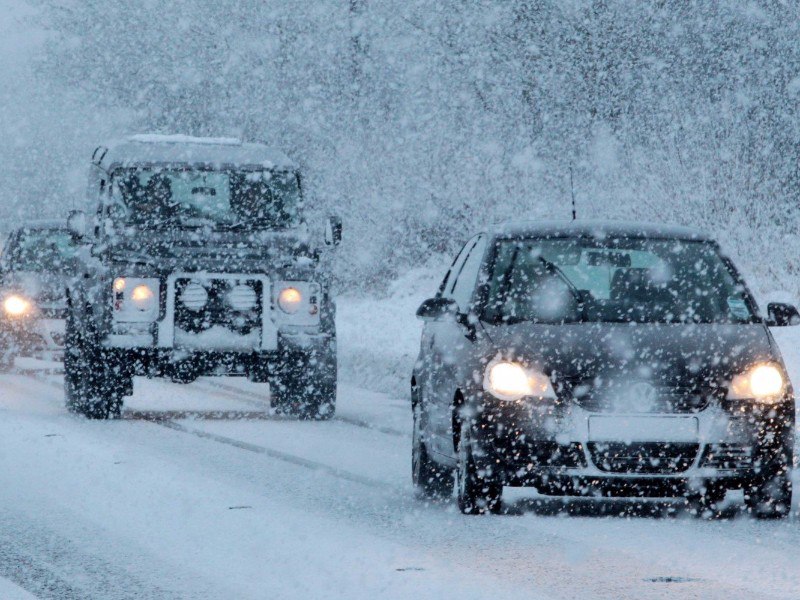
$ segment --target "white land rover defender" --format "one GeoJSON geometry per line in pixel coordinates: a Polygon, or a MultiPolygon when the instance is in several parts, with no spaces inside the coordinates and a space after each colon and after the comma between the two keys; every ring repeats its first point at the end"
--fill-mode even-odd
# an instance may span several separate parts
{"type": "MultiPolygon", "coordinates": [[[[243,375],[256,382],[270,383],[272,405],[279,411],[305,418],[330,418],[335,411],[336,371],[335,305],[329,295],[327,274],[319,267],[320,248],[313,243],[303,216],[301,178],[295,165],[284,155],[265,146],[226,139],[141,135],[93,152],[90,175],[90,199],[95,211],[91,216],[77,211],[70,216],[70,230],[83,248],[68,287],[68,306],[65,339],[65,388],[67,407],[90,418],[112,418],[120,415],[123,397],[132,394],[134,376],[167,377],[187,383],[202,375],[243,375]]],[[[341,222],[333,216],[326,222],[325,243],[333,246],[341,240],[341,222]]]]}

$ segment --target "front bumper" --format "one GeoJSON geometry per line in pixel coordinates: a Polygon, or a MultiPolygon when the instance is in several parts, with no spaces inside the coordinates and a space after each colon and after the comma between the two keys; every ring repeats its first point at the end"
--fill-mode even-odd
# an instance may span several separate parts
{"type": "Polygon", "coordinates": [[[729,487],[737,487],[772,463],[791,460],[794,423],[794,400],[790,396],[777,405],[761,406],[751,402],[713,404],[701,411],[676,414],[618,414],[590,412],[573,403],[533,404],[529,402],[502,403],[487,395],[474,417],[475,455],[481,466],[508,485],[534,485],[545,491],[552,489],[567,493],[568,488],[667,488],[666,494],[699,481],[717,480],[729,487]]]}
{"type": "Polygon", "coordinates": [[[132,375],[147,376],[169,376],[175,372],[176,367],[188,367],[199,375],[241,375],[250,377],[256,380],[263,380],[284,364],[312,357],[324,362],[335,362],[335,338],[327,333],[297,335],[279,335],[277,349],[268,351],[256,350],[220,350],[212,348],[200,349],[141,347],[122,347],[105,344],[103,351],[106,358],[132,375]]]}

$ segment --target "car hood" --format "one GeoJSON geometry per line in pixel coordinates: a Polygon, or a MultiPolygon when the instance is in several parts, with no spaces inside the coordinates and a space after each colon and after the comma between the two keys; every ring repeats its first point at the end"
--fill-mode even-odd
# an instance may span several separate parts
{"type": "Polygon", "coordinates": [[[556,325],[522,323],[502,326],[483,325],[497,353],[504,358],[520,360],[542,370],[574,381],[601,378],[648,379],[663,385],[687,385],[703,380],[709,383],[724,381],[754,363],[769,360],[782,362],[765,326],[761,324],[666,324],[584,323],[556,325]]]}
{"type": "Polygon", "coordinates": [[[167,232],[155,230],[144,230],[132,235],[119,236],[110,246],[109,250],[115,262],[149,264],[165,270],[181,268],[192,270],[205,270],[220,269],[228,271],[240,269],[251,271],[255,266],[260,270],[267,268],[310,268],[314,261],[314,253],[302,232],[248,231],[211,231],[198,229],[167,232]]]}
{"type": "Polygon", "coordinates": [[[68,279],[68,274],[64,272],[55,273],[48,272],[17,271],[6,273],[3,278],[3,289],[7,291],[16,292],[41,303],[53,306],[66,306],[66,291],[68,279]]]}

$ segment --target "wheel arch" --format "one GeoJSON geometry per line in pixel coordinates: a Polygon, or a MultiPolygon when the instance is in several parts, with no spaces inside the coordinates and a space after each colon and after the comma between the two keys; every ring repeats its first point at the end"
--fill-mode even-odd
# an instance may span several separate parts
{"type": "Polygon", "coordinates": [[[452,439],[454,456],[458,451],[458,447],[460,439],[462,422],[462,409],[465,403],[465,396],[461,389],[457,389],[454,394],[451,406],[452,430],[452,439]]]}

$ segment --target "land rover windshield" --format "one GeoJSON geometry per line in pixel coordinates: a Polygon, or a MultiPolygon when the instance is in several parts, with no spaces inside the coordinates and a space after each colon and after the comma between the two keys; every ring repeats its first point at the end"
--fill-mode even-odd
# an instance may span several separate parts
{"type": "Polygon", "coordinates": [[[286,171],[249,171],[161,168],[148,168],[117,169],[112,179],[112,208],[124,222],[136,226],[149,228],[207,226],[224,227],[260,227],[282,229],[293,227],[299,223],[301,195],[297,173],[286,171]]]}
{"type": "Polygon", "coordinates": [[[682,323],[747,323],[756,320],[753,302],[732,265],[719,254],[716,245],[707,242],[676,239],[622,238],[618,239],[566,238],[500,240],[496,247],[483,319],[491,323],[533,322],[546,323],[579,322],[682,323]]]}

